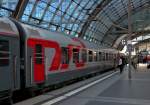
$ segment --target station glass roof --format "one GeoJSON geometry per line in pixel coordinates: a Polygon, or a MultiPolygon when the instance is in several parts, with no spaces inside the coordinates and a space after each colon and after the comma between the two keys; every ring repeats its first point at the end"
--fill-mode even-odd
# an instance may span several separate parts
{"type": "Polygon", "coordinates": [[[91,13],[98,3],[99,3],[103,0],[29,0],[29,1],[22,17],[22,21],[24,21],[36,24],[44,27],[54,31],[59,31],[64,32],[67,34],[72,35],[78,37],[78,35],[80,32],[84,23],[88,17],[90,13],[91,13]],[[90,8],[90,12],[89,10],[90,8]]]}
{"type": "Polygon", "coordinates": [[[11,16],[14,11],[15,11],[17,4],[19,0],[10,0],[12,1],[6,0],[0,0],[0,16],[11,16]]]}
{"type": "MultiPolygon", "coordinates": [[[[16,11],[18,9],[16,5],[20,5],[19,8],[24,8],[19,14],[21,14],[21,17],[19,17],[19,20],[45,28],[49,30],[62,32],[70,36],[75,37],[81,37],[86,40],[96,43],[109,46],[113,46],[115,42],[120,36],[120,34],[115,33],[121,30],[122,31],[119,27],[127,29],[127,24],[123,23],[123,21],[127,20],[128,6],[128,0],[21,0],[22,2],[26,2],[26,5],[23,7],[19,0],[0,0],[0,15],[3,16],[9,16],[13,17],[13,15],[16,11]]],[[[132,10],[133,14],[140,11],[144,8],[148,8],[149,12],[150,10],[150,0],[131,0],[132,10]]]]}

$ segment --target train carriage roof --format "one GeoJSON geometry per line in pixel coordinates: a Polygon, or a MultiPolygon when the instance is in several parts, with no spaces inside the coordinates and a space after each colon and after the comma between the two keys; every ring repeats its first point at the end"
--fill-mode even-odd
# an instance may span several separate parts
{"type": "MultiPolygon", "coordinates": [[[[89,41],[86,41],[80,38],[73,38],[73,39],[69,37],[64,34],[59,32],[55,32],[49,31],[45,29],[40,28],[33,26],[28,25],[26,24],[20,23],[22,27],[25,31],[26,37],[25,35],[26,39],[31,38],[38,38],[42,39],[55,41],[59,43],[60,44],[62,45],[60,46],[66,46],[70,44],[77,46],[83,46],[87,48],[88,49],[105,51],[109,51],[111,50],[109,50],[104,47],[94,43],[90,43],[89,41]]],[[[10,33],[14,36],[18,36],[19,38],[19,33],[17,28],[15,24],[8,18],[3,18],[5,17],[1,18],[0,19],[0,32],[5,33],[11,34],[10,33]]],[[[110,51],[112,52],[112,50],[110,51]]]]}
{"type": "Polygon", "coordinates": [[[77,46],[80,45],[79,43],[73,40],[69,37],[64,35],[61,35],[64,33],[56,32],[48,31],[48,30],[40,28],[34,26],[30,26],[22,23],[23,24],[21,24],[24,29],[26,33],[26,38],[38,38],[42,39],[55,41],[62,45],[62,46],[66,46],[70,44],[77,45],[77,46]]]}
{"type": "Polygon", "coordinates": [[[91,43],[88,41],[84,40],[80,38],[70,38],[70,37],[65,35],[65,34],[59,32],[55,32],[49,31],[45,29],[40,28],[33,26],[28,25],[21,23],[23,24],[21,24],[24,29],[26,33],[26,38],[38,38],[42,39],[55,41],[62,45],[62,46],[66,46],[70,44],[72,45],[79,46],[85,46],[85,48],[93,50],[97,49],[95,50],[107,51],[112,52],[112,50],[114,51],[114,49],[109,50],[108,49],[107,47],[101,46],[97,44],[93,43],[91,43]]]}
{"type": "Polygon", "coordinates": [[[0,33],[2,34],[6,34],[10,36],[20,37],[19,36],[19,34],[17,28],[13,22],[9,19],[4,17],[1,17],[0,20],[0,33]]]}
{"type": "MultiPolygon", "coordinates": [[[[109,49],[106,47],[92,42],[90,42],[86,40],[84,40],[80,38],[77,38],[82,42],[83,42],[86,47],[86,48],[93,49],[100,50],[109,49]]],[[[114,50],[116,49],[111,49],[114,50]]]]}
{"type": "Polygon", "coordinates": [[[91,43],[88,41],[81,39],[80,39],[85,45],[87,48],[91,49],[95,49],[103,52],[107,52],[118,53],[118,50],[117,50],[113,48],[109,48],[102,46],[99,45],[91,42],[91,43]]]}

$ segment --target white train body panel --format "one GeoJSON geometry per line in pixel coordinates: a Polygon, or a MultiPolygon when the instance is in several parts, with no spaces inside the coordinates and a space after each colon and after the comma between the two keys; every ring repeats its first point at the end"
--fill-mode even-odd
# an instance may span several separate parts
{"type": "Polygon", "coordinates": [[[20,80],[21,82],[20,86],[26,88],[41,85],[41,84],[45,86],[55,84],[66,81],[84,76],[93,73],[103,71],[107,69],[110,69],[114,67],[114,55],[117,55],[118,53],[116,50],[108,49],[102,47],[79,38],[71,38],[61,33],[57,32],[51,32],[47,30],[28,25],[16,21],[12,21],[8,19],[4,19],[0,18],[0,27],[0,32],[13,33],[15,33],[14,36],[18,37],[17,42],[17,46],[13,46],[12,48],[13,52],[16,52],[18,58],[17,60],[19,66],[18,66],[16,70],[19,71],[19,67],[20,69],[20,77],[18,75],[19,72],[17,72],[17,78],[15,82],[16,86],[19,87],[18,84],[20,83],[18,79],[21,78],[20,80]],[[2,22],[6,22],[7,25],[3,27],[1,21],[2,19],[2,22]],[[21,54],[21,57],[18,55],[21,54]],[[110,56],[112,57],[108,57],[108,55],[110,56]],[[21,59],[20,62],[18,60],[21,59]]]}

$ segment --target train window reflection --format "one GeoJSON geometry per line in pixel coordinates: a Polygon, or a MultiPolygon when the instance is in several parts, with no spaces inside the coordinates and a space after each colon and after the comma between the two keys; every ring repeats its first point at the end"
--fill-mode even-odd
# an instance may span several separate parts
{"type": "Polygon", "coordinates": [[[93,60],[93,51],[90,51],[88,52],[89,56],[89,62],[92,62],[93,60]]]}
{"type": "Polygon", "coordinates": [[[79,61],[79,49],[75,49],[74,47],[73,52],[73,63],[78,63],[79,61]]]}
{"type": "Polygon", "coordinates": [[[99,52],[99,61],[103,60],[102,59],[102,54],[103,53],[99,52]]]}
{"type": "Polygon", "coordinates": [[[104,52],[102,54],[102,60],[105,61],[106,60],[106,56],[104,52]]]}
{"type": "Polygon", "coordinates": [[[69,49],[64,47],[62,47],[62,64],[69,64],[69,49]]]}
{"type": "Polygon", "coordinates": [[[82,49],[82,60],[83,62],[87,62],[87,53],[86,49],[82,49]]]}
{"type": "Polygon", "coordinates": [[[97,63],[98,59],[98,52],[95,51],[94,54],[94,61],[96,61],[97,63]]]}

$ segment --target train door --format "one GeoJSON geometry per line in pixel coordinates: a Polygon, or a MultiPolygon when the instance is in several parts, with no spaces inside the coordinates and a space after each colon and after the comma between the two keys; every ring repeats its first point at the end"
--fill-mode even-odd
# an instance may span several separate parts
{"type": "MultiPolygon", "coordinates": [[[[26,67],[27,67],[26,71],[29,73],[26,73],[27,75],[29,77],[28,75],[29,75],[33,76],[31,77],[31,82],[33,81],[35,83],[45,83],[45,80],[49,78],[47,76],[49,72],[55,71],[59,69],[61,58],[61,50],[59,44],[57,42],[39,39],[38,39],[31,38],[27,40],[27,50],[28,48],[27,56],[27,60],[28,58],[27,63],[28,63],[26,67]],[[30,69],[28,65],[29,64],[30,61],[30,69]],[[31,57],[30,60],[29,62],[29,57],[31,57]],[[28,71],[29,70],[31,71],[28,71]]],[[[27,82],[27,86],[29,86],[32,84],[29,84],[30,80],[29,80],[30,78],[26,78],[27,82]]]]}
{"type": "Polygon", "coordinates": [[[43,83],[45,80],[45,60],[44,55],[45,57],[44,50],[44,49],[42,45],[41,44],[37,44],[36,43],[35,47],[34,51],[35,49],[34,54],[34,62],[35,60],[34,65],[34,79],[36,83],[43,83]]]}
{"type": "Polygon", "coordinates": [[[37,84],[39,84],[44,83],[45,79],[45,63],[44,54],[45,56],[44,51],[44,49],[42,45],[40,44],[34,44],[34,46],[32,46],[32,47],[29,51],[31,52],[28,52],[28,58],[30,54],[30,70],[29,68],[30,72],[29,70],[31,77],[30,77],[31,79],[31,85],[32,83],[37,84]]]}
{"type": "Polygon", "coordinates": [[[26,49],[27,49],[26,60],[26,74],[25,72],[26,76],[26,87],[29,87],[33,85],[39,84],[43,84],[45,81],[45,56],[44,52],[45,54],[44,49],[45,49],[42,43],[43,42],[38,41],[40,40],[34,39],[28,39],[26,49]]]}
{"type": "Polygon", "coordinates": [[[20,67],[19,60],[20,56],[19,55],[19,39],[15,37],[3,36],[0,35],[0,90],[3,91],[14,90],[19,88],[20,73],[19,69],[20,67]]]}

